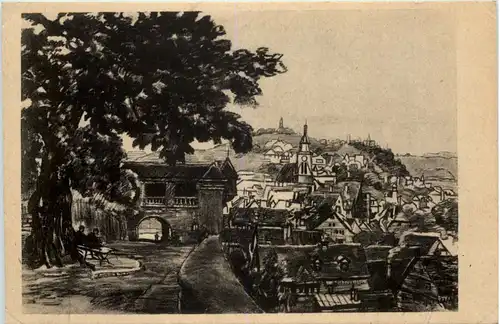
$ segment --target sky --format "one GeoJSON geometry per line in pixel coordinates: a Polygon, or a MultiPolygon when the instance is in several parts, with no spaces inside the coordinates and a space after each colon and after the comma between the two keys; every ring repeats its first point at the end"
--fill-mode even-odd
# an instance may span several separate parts
{"type": "Polygon", "coordinates": [[[283,60],[288,69],[288,73],[261,80],[263,95],[258,97],[259,107],[255,108],[233,106],[229,108],[238,113],[256,129],[263,127],[277,127],[280,116],[284,118],[284,125],[300,131],[306,119],[309,126],[310,135],[319,138],[346,138],[349,133],[352,138],[365,138],[368,134],[383,146],[388,145],[394,152],[419,154],[442,151],[456,152],[457,115],[456,110],[456,52],[454,19],[449,13],[426,9],[412,10],[364,10],[249,12],[225,11],[209,13],[217,23],[223,25],[235,48],[255,49],[264,46],[284,55],[283,60]]]}
{"type": "MultiPolygon", "coordinates": [[[[303,123],[307,120],[310,135],[317,138],[345,139],[349,133],[352,138],[366,138],[368,134],[382,146],[389,146],[394,152],[418,154],[443,151],[456,152],[457,115],[456,82],[456,53],[454,20],[449,11],[423,9],[403,10],[399,9],[368,10],[295,11],[235,11],[229,10],[204,13],[212,16],[215,22],[224,26],[234,49],[243,48],[254,50],[260,47],[268,47],[271,52],[282,53],[284,62],[288,69],[288,73],[261,80],[262,95],[257,98],[258,108],[231,106],[227,108],[239,114],[256,129],[261,128],[277,127],[279,118],[283,117],[285,126],[301,132],[303,123]]],[[[131,139],[124,138],[125,149],[132,150],[131,139]]],[[[207,148],[213,144],[196,143],[195,148],[207,148]]]]}

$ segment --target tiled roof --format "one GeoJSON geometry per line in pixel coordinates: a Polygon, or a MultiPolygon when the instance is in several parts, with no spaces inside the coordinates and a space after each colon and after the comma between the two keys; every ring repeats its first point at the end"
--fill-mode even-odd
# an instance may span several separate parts
{"type": "Polygon", "coordinates": [[[226,179],[220,169],[213,164],[179,164],[175,166],[171,166],[164,164],[136,162],[128,162],[123,165],[137,174],[141,178],[149,178],[172,179],[174,178],[179,179],[183,179],[198,180],[203,178],[207,179],[220,180],[226,179]]]}
{"type": "Polygon", "coordinates": [[[323,262],[319,276],[325,278],[347,278],[353,276],[365,276],[369,275],[368,269],[366,263],[366,256],[363,247],[358,244],[334,244],[328,246],[326,250],[320,249],[319,252],[319,258],[323,262]],[[344,259],[348,260],[348,264],[346,269],[342,270],[339,263],[344,259]]]}
{"type": "Polygon", "coordinates": [[[426,271],[430,278],[436,285],[440,296],[444,296],[449,295],[455,293],[458,288],[458,257],[429,257],[431,258],[426,258],[421,261],[426,271]]]}
{"type": "Polygon", "coordinates": [[[361,301],[352,299],[350,293],[346,293],[342,294],[315,294],[314,296],[317,302],[321,308],[332,308],[346,306],[357,305],[361,304],[361,301]]]}
{"type": "Polygon", "coordinates": [[[420,248],[421,255],[426,255],[434,244],[440,239],[439,235],[418,235],[421,233],[409,233],[400,238],[403,243],[408,246],[415,246],[420,248]]]}
{"type": "Polygon", "coordinates": [[[367,260],[367,262],[371,262],[382,261],[386,262],[389,254],[389,252],[393,247],[391,246],[375,245],[371,245],[364,248],[367,260]]]}
{"type": "Polygon", "coordinates": [[[259,217],[258,221],[259,225],[274,226],[284,226],[287,222],[287,221],[290,216],[290,212],[285,209],[277,209],[259,208],[257,211],[259,217]]]}
{"type": "Polygon", "coordinates": [[[276,179],[277,182],[292,183],[298,182],[297,181],[297,177],[298,169],[296,164],[294,163],[290,163],[284,165],[277,176],[276,179]]]}
{"type": "Polygon", "coordinates": [[[398,289],[404,280],[405,272],[410,267],[415,263],[419,255],[419,251],[418,247],[397,247],[389,251],[388,261],[389,265],[389,278],[390,284],[393,289],[398,289]]]}
{"type": "Polygon", "coordinates": [[[302,246],[295,248],[291,247],[284,251],[285,255],[281,257],[286,260],[288,275],[292,278],[298,274],[300,267],[310,269],[312,266],[312,254],[317,254],[322,263],[321,270],[313,272],[316,277],[326,279],[345,279],[353,277],[368,276],[369,272],[366,263],[366,257],[363,248],[358,244],[334,244],[326,247],[326,251],[316,246],[302,246]],[[341,269],[339,262],[343,262],[340,260],[347,260],[347,267],[341,269]]]}

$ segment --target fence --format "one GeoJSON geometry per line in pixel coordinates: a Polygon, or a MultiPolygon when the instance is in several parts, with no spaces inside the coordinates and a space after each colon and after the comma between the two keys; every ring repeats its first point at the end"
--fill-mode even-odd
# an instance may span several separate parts
{"type": "MultiPolygon", "coordinates": [[[[74,226],[84,225],[89,232],[94,228],[99,228],[101,235],[107,240],[123,240],[127,238],[127,227],[125,215],[116,213],[108,212],[98,208],[87,198],[83,198],[73,201],[72,208],[72,221],[74,226]]],[[[32,218],[28,211],[27,203],[23,202],[21,205],[21,211],[22,231],[23,239],[31,232],[31,222],[32,218]]]]}
{"type": "Polygon", "coordinates": [[[107,241],[114,240],[126,239],[127,235],[127,228],[125,215],[120,215],[116,213],[105,211],[96,207],[92,202],[87,199],[83,198],[74,201],[72,205],[72,219],[74,226],[84,225],[90,231],[94,228],[98,228],[101,234],[107,241]]]}

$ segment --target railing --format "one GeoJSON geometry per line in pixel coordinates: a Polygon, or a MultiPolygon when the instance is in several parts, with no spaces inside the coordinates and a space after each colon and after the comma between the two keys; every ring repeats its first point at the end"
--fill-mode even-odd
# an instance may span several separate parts
{"type": "Polygon", "coordinates": [[[143,201],[143,205],[146,206],[161,206],[184,207],[197,207],[198,205],[198,198],[196,197],[175,197],[174,196],[173,201],[167,202],[167,199],[164,197],[145,197],[143,201]]]}
{"type": "Polygon", "coordinates": [[[197,207],[198,205],[198,198],[196,197],[174,197],[173,206],[176,207],[197,207]]]}
{"type": "Polygon", "coordinates": [[[165,197],[145,197],[143,203],[144,205],[149,206],[164,206],[166,205],[166,201],[165,197]]]}

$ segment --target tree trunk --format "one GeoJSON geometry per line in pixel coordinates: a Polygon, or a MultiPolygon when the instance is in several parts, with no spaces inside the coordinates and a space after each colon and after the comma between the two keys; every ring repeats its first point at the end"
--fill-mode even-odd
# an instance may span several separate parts
{"type": "Polygon", "coordinates": [[[71,217],[71,206],[72,198],[68,179],[60,179],[54,167],[50,166],[50,159],[47,154],[42,161],[41,172],[37,182],[36,189],[30,198],[28,206],[29,211],[32,216],[32,225],[30,241],[25,252],[27,255],[29,264],[33,267],[38,267],[45,264],[48,268],[55,266],[63,266],[62,258],[70,251],[73,231],[71,217]]]}

